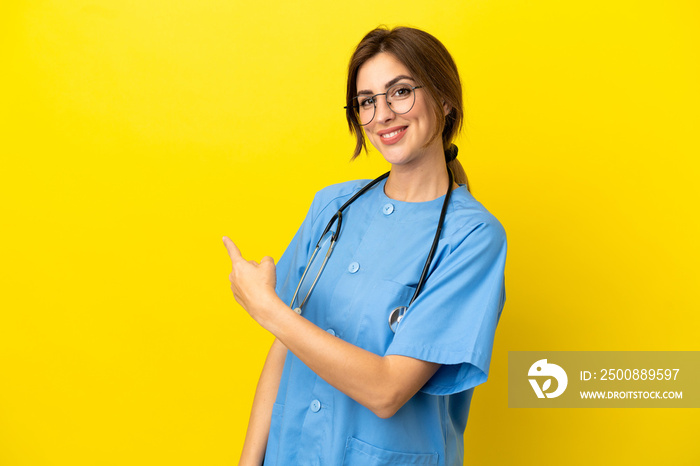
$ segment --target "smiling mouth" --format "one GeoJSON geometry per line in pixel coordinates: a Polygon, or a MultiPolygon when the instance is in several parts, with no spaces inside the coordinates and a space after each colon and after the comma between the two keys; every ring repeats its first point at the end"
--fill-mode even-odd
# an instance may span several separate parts
{"type": "Polygon", "coordinates": [[[388,139],[393,137],[406,130],[407,127],[402,127],[404,128],[399,129],[386,134],[382,134],[380,137],[384,139],[388,139]]]}

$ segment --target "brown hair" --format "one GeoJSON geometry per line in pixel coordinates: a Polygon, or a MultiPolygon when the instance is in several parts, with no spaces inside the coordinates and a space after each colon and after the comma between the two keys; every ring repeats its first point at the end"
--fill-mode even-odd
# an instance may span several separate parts
{"type": "MultiPolygon", "coordinates": [[[[423,87],[430,97],[428,102],[435,116],[436,130],[427,144],[442,136],[443,149],[447,150],[461,129],[463,116],[462,89],[458,71],[453,59],[442,43],[433,36],[421,30],[407,27],[397,27],[392,29],[382,26],[371,31],[360,41],[349,62],[346,97],[347,106],[346,115],[350,131],[356,138],[356,145],[352,159],[356,158],[363,149],[367,151],[364,135],[353,107],[353,100],[357,91],[357,76],[359,68],[368,60],[380,53],[390,53],[406,66],[413,76],[423,87]],[[450,112],[444,115],[443,102],[449,106],[450,112]]],[[[457,183],[468,185],[467,177],[459,161],[454,160],[448,163],[457,183]]]]}

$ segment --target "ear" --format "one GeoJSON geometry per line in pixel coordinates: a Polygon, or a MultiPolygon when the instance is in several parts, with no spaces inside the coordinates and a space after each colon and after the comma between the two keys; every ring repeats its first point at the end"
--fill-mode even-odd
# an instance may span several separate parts
{"type": "Polygon", "coordinates": [[[452,108],[446,101],[443,101],[443,107],[444,115],[446,116],[451,112],[452,108]]]}

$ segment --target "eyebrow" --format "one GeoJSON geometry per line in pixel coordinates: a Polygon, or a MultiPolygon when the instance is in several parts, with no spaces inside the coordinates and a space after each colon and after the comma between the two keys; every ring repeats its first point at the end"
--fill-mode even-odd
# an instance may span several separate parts
{"type": "MultiPolygon", "coordinates": [[[[407,79],[415,82],[415,81],[412,77],[405,75],[399,75],[394,78],[385,84],[385,89],[389,88],[403,79],[407,79]]],[[[370,90],[363,90],[356,93],[359,95],[366,94],[371,95],[374,93],[370,90]]]]}

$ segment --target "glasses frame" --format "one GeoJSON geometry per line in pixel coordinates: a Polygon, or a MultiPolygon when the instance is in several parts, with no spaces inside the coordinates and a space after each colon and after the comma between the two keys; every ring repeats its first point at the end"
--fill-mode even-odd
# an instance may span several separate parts
{"type": "Polygon", "coordinates": [[[391,104],[388,94],[390,90],[399,85],[404,85],[410,88],[414,91],[423,87],[422,85],[415,86],[411,86],[406,83],[397,83],[387,90],[387,92],[375,94],[370,96],[368,95],[359,95],[352,98],[355,102],[355,105],[345,106],[344,109],[352,108],[356,113],[358,124],[361,126],[369,125],[373,120],[376,113],[376,109],[378,96],[384,95],[388,107],[393,113],[401,115],[410,112],[415,104],[415,92],[413,92],[413,102],[410,108],[404,112],[399,112],[395,111],[391,104]],[[359,105],[356,100],[361,97],[373,99],[373,103],[374,109],[372,117],[369,122],[362,124],[359,117],[359,105]]]}

